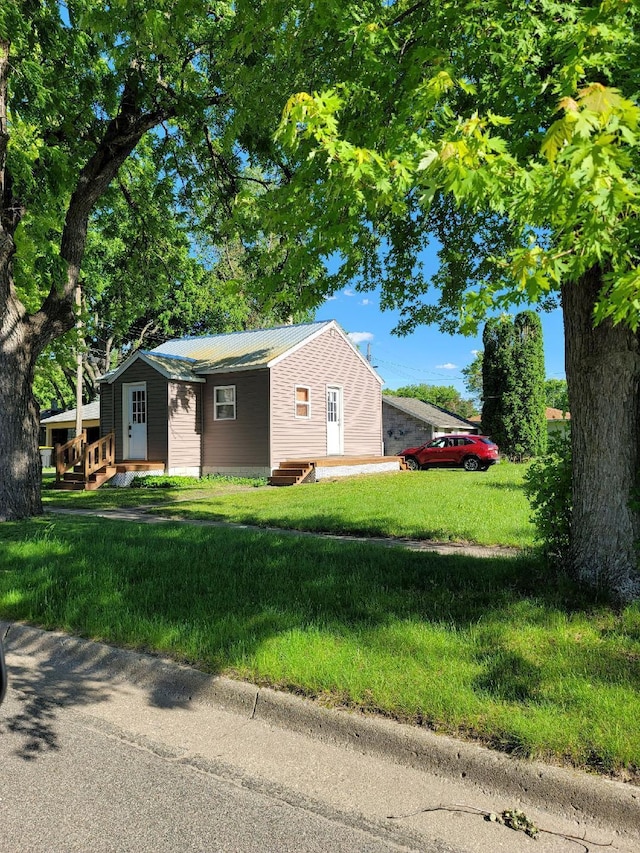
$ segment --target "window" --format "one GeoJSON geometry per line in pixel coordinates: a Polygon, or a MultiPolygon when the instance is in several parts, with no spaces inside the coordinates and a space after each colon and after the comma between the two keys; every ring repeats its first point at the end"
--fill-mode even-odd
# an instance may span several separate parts
{"type": "Polygon", "coordinates": [[[131,393],[131,413],[132,423],[137,424],[146,424],[146,392],[145,388],[140,390],[133,390],[131,393]]]}
{"type": "Polygon", "coordinates": [[[216,386],[214,389],[214,420],[236,420],[236,386],[216,386]]]}
{"type": "Polygon", "coordinates": [[[295,418],[310,418],[310,388],[305,386],[296,386],[295,391],[295,418]]]}

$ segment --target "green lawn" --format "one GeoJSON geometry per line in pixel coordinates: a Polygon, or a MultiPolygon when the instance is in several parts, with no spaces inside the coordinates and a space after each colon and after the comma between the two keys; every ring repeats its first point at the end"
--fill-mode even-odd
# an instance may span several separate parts
{"type": "Polygon", "coordinates": [[[633,606],[620,613],[552,580],[536,557],[473,559],[270,533],[172,524],[146,525],[109,520],[58,516],[0,526],[0,616],[130,647],[160,652],[208,671],[241,677],[321,698],[323,702],[357,707],[449,732],[471,736],[520,755],[548,758],[606,771],[625,769],[634,775],[640,765],[640,610],[633,606]]]}
{"type": "Polygon", "coordinates": [[[77,493],[45,492],[46,504],[76,506],[157,505],[161,514],[198,519],[204,518],[295,529],[468,542],[526,547],[533,544],[533,528],[530,521],[530,508],[521,488],[525,466],[503,463],[484,473],[468,473],[461,470],[437,470],[351,477],[290,488],[267,487],[259,489],[219,486],[194,490],[102,489],[97,492],[77,493]]]}

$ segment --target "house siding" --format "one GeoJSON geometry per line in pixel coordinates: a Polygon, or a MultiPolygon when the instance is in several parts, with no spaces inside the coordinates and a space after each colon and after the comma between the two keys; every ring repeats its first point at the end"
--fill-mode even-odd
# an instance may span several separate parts
{"type": "Polygon", "coordinates": [[[382,409],[383,413],[383,426],[384,448],[385,455],[396,455],[406,448],[419,445],[431,440],[434,436],[434,427],[430,424],[401,411],[394,407],[386,404],[383,397],[382,409]]]}
{"type": "Polygon", "coordinates": [[[334,328],[330,328],[284,358],[271,368],[271,464],[274,469],[280,462],[288,459],[321,457],[327,454],[326,396],[328,386],[333,385],[343,387],[343,456],[381,455],[382,449],[382,414],[380,382],[340,332],[334,328]],[[295,386],[307,386],[311,392],[311,415],[308,419],[295,417],[295,386]]]}
{"type": "Polygon", "coordinates": [[[113,386],[106,382],[100,384],[100,412],[99,416],[100,432],[100,437],[104,437],[115,429],[114,418],[114,395],[113,386]]]}
{"type": "Polygon", "coordinates": [[[147,459],[151,461],[161,461],[166,463],[168,456],[168,431],[167,427],[168,411],[168,380],[144,362],[137,360],[109,386],[102,389],[107,393],[101,393],[101,431],[103,435],[110,431],[107,426],[116,431],[116,461],[123,461],[123,413],[122,386],[129,383],[146,382],[147,418],[147,459]],[[105,420],[103,421],[103,399],[105,420]]]}
{"type": "Polygon", "coordinates": [[[269,471],[269,370],[264,369],[208,375],[202,393],[202,467],[203,473],[239,473],[263,475],[269,471]],[[218,386],[236,386],[236,420],[214,420],[214,408],[213,389],[218,386]]]}
{"type": "Polygon", "coordinates": [[[201,428],[202,422],[201,399],[201,386],[195,383],[179,382],[168,382],[168,413],[169,411],[167,469],[169,473],[187,473],[199,475],[201,471],[201,428]]]}

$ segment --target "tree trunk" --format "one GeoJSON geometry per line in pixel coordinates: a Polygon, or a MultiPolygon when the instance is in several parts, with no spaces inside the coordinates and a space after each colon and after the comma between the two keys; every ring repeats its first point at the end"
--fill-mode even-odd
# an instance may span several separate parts
{"type": "Polygon", "coordinates": [[[41,458],[38,450],[39,426],[39,407],[32,392],[35,358],[23,332],[23,323],[16,317],[12,323],[4,323],[3,328],[12,328],[11,333],[0,340],[0,521],[14,520],[40,514],[42,510],[40,496],[41,474],[41,458]]]}
{"type": "Polygon", "coordinates": [[[640,336],[622,324],[614,325],[608,320],[593,327],[593,309],[603,283],[602,269],[596,267],[584,275],[580,281],[562,286],[562,299],[565,333],[566,369],[570,407],[573,463],[573,506],[570,553],[570,568],[579,580],[607,592],[622,603],[640,597],[640,578],[637,547],[640,537],[640,513],[629,505],[632,494],[637,487],[640,468],[639,434],[640,422],[640,336]]]}

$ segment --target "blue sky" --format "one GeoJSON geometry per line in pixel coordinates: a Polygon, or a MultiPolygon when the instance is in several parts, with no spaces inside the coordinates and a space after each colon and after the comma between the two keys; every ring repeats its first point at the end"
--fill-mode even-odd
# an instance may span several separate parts
{"type": "MultiPolygon", "coordinates": [[[[381,311],[377,292],[361,293],[346,288],[327,301],[316,313],[316,320],[335,319],[358,344],[364,355],[367,351],[367,342],[371,345],[372,362],[385,382],[385,387],[392,389],[413,384],[452,385],[466,396],[461,370],[474,359],[474,351],[482,349],[481,334],[475,337],[452,336],[441,333],[436,327],[419,327],[412,335],[401,338],[390,334],[399,317],[398,312],[381,311]]],[[[564,337],[561,310],[540,314],[543,325],[546,377],[564,379],[564,337]]]]}

